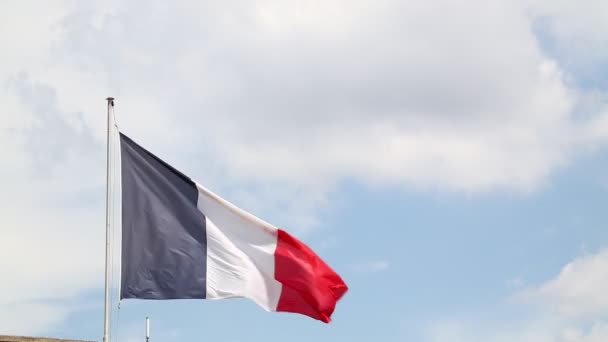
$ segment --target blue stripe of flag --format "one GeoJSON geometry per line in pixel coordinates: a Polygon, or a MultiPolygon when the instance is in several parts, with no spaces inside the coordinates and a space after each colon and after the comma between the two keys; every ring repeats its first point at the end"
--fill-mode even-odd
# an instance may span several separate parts
{"type": "Polygon", "coordinates": [[[137,144],[128,137],[120,133],[122,186],[122,249],[121,298],[162,299],[205,298],[206,292],[206,236],[205,217],[197,208],[198,191],[192,180],[137,144]]]}

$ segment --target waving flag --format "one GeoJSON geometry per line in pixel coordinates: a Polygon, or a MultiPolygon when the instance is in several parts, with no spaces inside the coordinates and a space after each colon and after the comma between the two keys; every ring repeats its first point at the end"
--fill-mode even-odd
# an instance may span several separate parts
{"type": "Polygon", "coordinates": [[[239,297],[249,298],[266,310],[299,313],[328,323],[338,301],[348,289],[339,275],[308,247],[290,234],[238,208],[178,171],[121,133],[122,211],[122,249],[121,298],[160,299],[183,299],[187,298],[216,299],[239,297]]]}

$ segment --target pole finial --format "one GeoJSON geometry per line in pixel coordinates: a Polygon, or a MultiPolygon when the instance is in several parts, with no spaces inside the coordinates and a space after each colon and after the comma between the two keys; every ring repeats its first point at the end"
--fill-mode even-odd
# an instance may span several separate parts
{"type": "Polygon", "coordinates": [[[109,105],[114,106],[114,97],[107,97],[106,99],[109,105]]]}

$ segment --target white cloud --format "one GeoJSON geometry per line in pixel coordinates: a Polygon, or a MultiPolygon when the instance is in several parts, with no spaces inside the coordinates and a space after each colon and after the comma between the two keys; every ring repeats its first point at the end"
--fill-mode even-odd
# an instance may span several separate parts
{"type": "Polygon", "coordinates": [[[285,182],[327,188],[346,176],[370,184],[406,184],[471,191],[505,188],[528,191],[539,187],[557,166],[566,164],[581,148],[605,139],[606,130],[592,130],[603,116],[594,115],[583,122],[572,117],[580,95],[565,82],[561,67],[544,54],[532,29],[534,19],[522,3],[474,2],[452,6],[448,0],[422,3],[378,2],[371,8],[368,2],[299,2],[282,5],[272,1],[221,6],[204,3],[178,7],[163,5],[96,6],[73,9],[62,23],[61,38],[54,43],[52,66],[35,75],[54,86],[63,104],[83,110],[90,121],[100,123],[99,103],[88,89],[77,89],[85,81],[99,90],[114,89],[124,129],[153,144],[202,146],[198,157],[215,160],[221,173],[234,181],[285,182]],[[598,133],[591,139],[585,134],[588,129],[598,133]]]}
{"type": "Polygon", "coordinates": [[[521,291],[507,302],[512,305],[493,310],[493,314],[470,315],[463,319],[451,319],[433,324],[428,331],[427,340],[435,342],[469,342],[473,341],[498,342],[508,341],[517,342],[592,342],[608,340],[608,304],[605,297],[605,290],[608,285],[608,248],[596,254],[580,257],[565,265],[556,277],[536,287],[531,287],[521,291]],[[514,317],[506,318],[495,313],[501,309],[505,315],[510,311],[521,312],[514,317]],[[498,317],[496,322],[491,319],[498,317]]]}
{"type": "Polygon", "coordinates": [[[96,197],[103,194],[103,150],[100,144],[89,137],[89,129],[82,122],[78,113],[66,113],[59,108],[52,88],[32,82],[26,78],[16,78],[7,83],[1,96],[3,107],[0,141],[3,156],[0,160],[0,177],[3,181],[0,199],[0,213],[2,217],[2,246],[0,253],[2,280],[0,287],[0,333],[15,334],[42,334],[64,320],[69,314],[81,309],[82,305],[73,305],[70,300],[88,289],[100,287],[103,277],[103,197],[96,197]]]}
{"type": "Polygon", "coordinates": [[[363,273],[374,273],[384,271],[389,268],[389,262],[382,260],[376,261],[370,261],[358,263],[350,265],[350,269],[356,272],[363,273]]]}
{"type": "Polygon", "coordinates": [[[525,285],[525,280],[521,277],[519,276],[508,280],[506,283],[506,284],[509,288],[513,288],[517,289],[520,288],[525,285]]]}
{"type": "Polygon", "coordinates": [[[12,304],[2,303],[3,308],[0,311],[0,319],[3,323],[3,327],[9,327],[3,329],[11,329],[3,331],[15,335],[39,335],[51,329],[57,324],[61,323],[74,308],[63,305],[53,305],[36,303],[34,304],[20,302],[17,304],[12,304]]]}
{"type": "Polygon", "coordinates": [[[550,306],[553,311],[558,312],[562,315],[575,317],[586,316],[596,317],[602,314],[608,314],[608,299],[605,295],[605,288],[608,284],[608,249],[594,255],[587,255],[576,259],[564,267],[557,277],[537,288],[528,290],[520,296],[541,301],[543,306],[550,306]]]}
{"type": "MultiPolygon", "coordinates": [[[[0,272],[10,280],[0,284],[0,317],[14,316],[2,329],[42,331],[74,309],[51,305],[56,321],[40,316],[29,327],[16,324],[25,312],[8,310],[8,303],[40,303],[45,298],[70,298],[85,289],[99,287],[103,260],[103,142],[105,130],[104,96],[116,95],[119,122],[128,134],[213,189],[221,189],[239,204],[292,230],[316,225],[316,211],[328,203],[328,193],[344,179],[371,185],[415,186],[476,192],[494,189],[534,190],[544,183],[555,168],[571,162],[582,150],[603,145],[608,134],[608,113],[604,96],[584,93],[568,82],[570,75],[541,49],[532,28],[537,15],[559,18],[546,28],[562,42],[584,39],[590,47],[604,42],[605,23],[599,10],[584,6],[564,10],[565,4],[477,1],[455,4],[450,1],[296,1],[287,5],[281,1],[235,2],[183,2],[179,4],[117,1],[61,2],[12,1],[0,15],[0,42],[3,47],[0,69],[0,128],[3,235],[2,260],[16,260],[0,265],[0,272]],[[595,20],[581,20],[593,11],[595,20]],[[585,117],[573,114],[584,107],[585,117]]],[[[388,264],[376,263],[371,269],[387,268],[388,264]]]]}
{"type": "Polygon", "coordinates": [[[583,1],[575,3],[567,0],[545,1],[531,0],[530,10],[537,19],[536,24],[537,29],[549,40],[549,47],[567,69],[594,86],[606,86],[605,75],[606,62],[608,58],[608,4],[604,1],[583,1]]]}

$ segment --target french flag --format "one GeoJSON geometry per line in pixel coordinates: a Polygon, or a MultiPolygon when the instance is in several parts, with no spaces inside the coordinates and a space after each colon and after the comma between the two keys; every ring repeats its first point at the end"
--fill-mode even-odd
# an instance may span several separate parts
{"type": "Polygon", "coordinates": [[[194,181],[149,152],[121,132],[120,137],[122,196],[122,236],[121,299],[133,298],[146,299],[218,299],[238,297],[249,298],[267,311],[299,313],[328,323],[338,301],[348,289],[341,277],[307,246],[286,232],[240,209],[194,181]]]}

